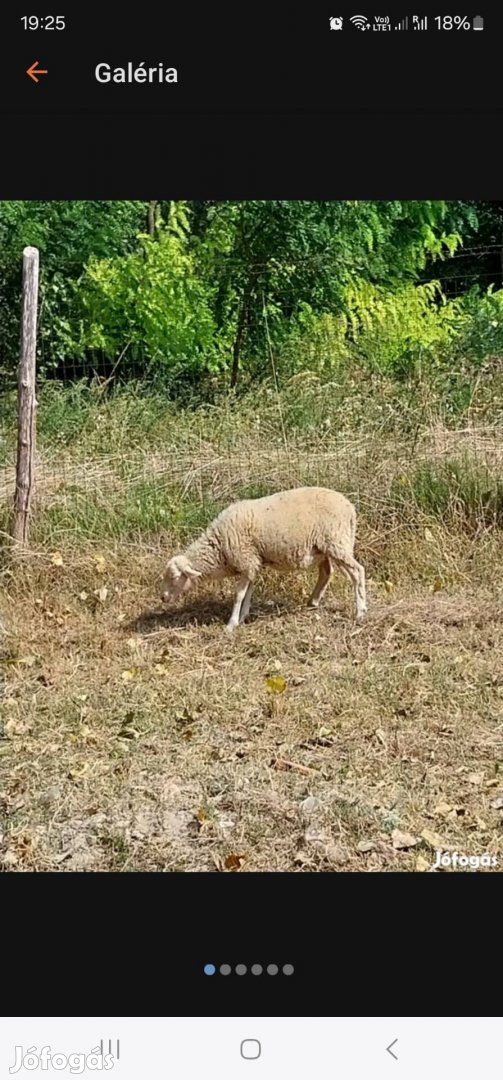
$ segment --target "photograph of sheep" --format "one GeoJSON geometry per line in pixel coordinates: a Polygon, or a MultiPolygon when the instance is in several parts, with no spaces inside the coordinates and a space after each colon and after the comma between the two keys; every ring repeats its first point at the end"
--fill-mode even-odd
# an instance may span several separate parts
{"type": "Polygon", "coordinates": [[[5,872],[502,872],[503,858],[503,204],[447,201],[343,201],[0,202],[0,869],[5,872]]]}

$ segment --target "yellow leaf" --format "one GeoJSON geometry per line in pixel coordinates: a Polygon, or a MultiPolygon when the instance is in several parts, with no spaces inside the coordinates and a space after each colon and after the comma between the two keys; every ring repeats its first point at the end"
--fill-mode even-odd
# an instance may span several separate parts
{"type": "Polygon", "coordinates": [[[438,849],[445,849],[445,844],[441,837],[437,834],[430,830],[426,829],[421,832],[421,837],[429,846],[435,850],[438,849]]]}
{"type": "Polygon", "coordinates": [[[106,566],[106,562],[104,557],[101,553],[95,556],[95,564],[96,568],[99,573],[104,573],[106,566]]]}
{"type": "Polygon", "coordinates": [[[422,855],[418,855],[415,866],[416,871],[420,872],[424,872],[430,870],[430,864],[422,855]]]}
{"type": "Polygon", "coordinates": [[[425,527],[424,532],[424,536],[426,541],[430,543],[434,543],[435,539],[433,535],[429,529],[425,527]]]}
{"type": "Polygon", "coordinates": [[[391,593],[394,589],[394,586],[392,582],[388,580],[385,580],[384,585],[385,589],[387,593],[391,593]]]}
{"type": "Polygon", "coordinates": [[[136,668],[130,668],[123,671],[121,677],[124,682],[128,682],[134,680],[138,673],[136,668]]]}
{"type": "Polygon", "coordinates": [[[406,484],[408,479],[408,478],[405,474],[401,474],[399,477],[399,482],[402,486],[406,484]]]}
{"type": "Polygon", "coordinates": [[[437,577],[434,582],[433,585],[433,592],[435,592],[439,591],[444,588],[444,583],[441,578],[437,577]]]}
{"type": "Polygon", "coordinates": [[[266,678],[266,684],[269,690],[274,693],[282,693],[285,691],[287,684],[285,678],[282,676],[278,675],[266,678]]]}
{"type": "Polygon", "coordinates": [[[60,552],[55,552],[51,557],[51,563],[56,566],[63,566],[63,560],[62,556],[60,552]]]}

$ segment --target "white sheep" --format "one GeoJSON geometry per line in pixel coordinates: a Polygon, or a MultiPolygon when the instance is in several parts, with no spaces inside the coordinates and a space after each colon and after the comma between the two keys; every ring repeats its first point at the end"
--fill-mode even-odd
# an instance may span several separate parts
{"type": "Polygon", "coordinates": [[[319,565],[319,577],[309,601],[310,606],[317,607],[329,583],[334,567],[338,567],[354,583],[357,619],[367,611],[364,568],[356,561],[353,554],[356,526],[356,511],[352,504],[340,493],[324,488],[308,487],[282,491],[266,497],[239,501],[226,508],[183,553],[172,558],[168,564],[162,581],[161,596],[164,601],[170,601],[187,592],[196,579],[235,576],[239,578],[234,606],[226,629],[231,632],[248,617],[253,586],[261,569],[267,567],[285,570],[297,567],[306,568],[313,564],[319,565]]]}

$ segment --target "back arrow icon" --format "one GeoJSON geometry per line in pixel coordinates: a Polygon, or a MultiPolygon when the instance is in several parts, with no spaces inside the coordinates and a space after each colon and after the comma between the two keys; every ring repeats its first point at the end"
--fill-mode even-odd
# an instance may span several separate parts
{"type": "Polygon", "coordinates": [[[399,1060],[398,1059],[397,1055],[393,1052],[392,1047],[396,1045],[399,1039],[395,1039],[386,1049],[386,1050],[395,1060],[399,1060]]]}
{"type": "Polygon", "coordinates": [[[49,72],[43,69],[38,68],[39,61],[35,61],[26,71],[27,75],[36,83],[40,82],[36,76],[46,74],[49,72]]]}

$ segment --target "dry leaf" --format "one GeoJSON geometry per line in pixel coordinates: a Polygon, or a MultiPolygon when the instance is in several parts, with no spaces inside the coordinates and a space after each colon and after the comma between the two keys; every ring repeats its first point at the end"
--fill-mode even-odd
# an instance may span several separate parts
{"type": "Polygon", "coordinates": [[[266,679],[266,684],[269,690],[274,693],[282,693],[285,691],[287,684],[284,676],[277,676],[271,676],[266,679]]]}
{"type": "Polygon", "coordinates": [[[478,773],[470,773],[467,778],[469,783],[475,786],[482,784],[484,777],[484,772],[478,773]]]}
{"type": "Polygon", "coordinates": [[[421,832],[421,837],[429,846],[435,850],[438,849],[442,849],[446,846],[444,842],[440,836],[432,831],[427,829],[426,829],[421,832]]]}
{"type": "Polygon", "coordinates": [[[106,586],[102,586],[99,590],[96,590],[94,595],[97,596],[98,600],[102,603],[106,601],[108,594],[108,590],[106,586]]]}
{"type": "Polygon", "coordinates": [[[168,668],[164,665],[159,663],[155,663],[157,664],[154,664],[154,671],[158,674],[163,675],[167,675],[168,673],[168,668]]]}
{"type": "Polygon", "coordinates": [[[393,592],[394,588],[394,584],[390,581],[389,580],[385,580],[384,582],[384,586],[387,593],[389,593],[393,592]]]}
{"type": "Polygon", "coordinates": [[[433,535],[429,529],[425,527],[424,532],[424,536],[426,541],[430,543],[434,543],[435,539],[433,535]]]}
{"type": "Polygon", "coordinates": [[[63,558],[60,552],[55,552],[51,557],[51,563],[55,566],[63,566],[63,558]]]}
{"type": "Polygon", "coordinates": [[[128,682],[133,680],[137,675],[137,668],[130,668],[123,671],[121,677],[124,682],[128,682]]]}
{"type": "Polygon", "coordinates": [[[124,613],[119,613],[117,616],[117,622],[119,623],[123,622],[126,617],[126,614],[124,613]]]}
{"type": "Polygon", "coordinates": [[[225,869],[230,870],[235,870],[240,868],[245,860],[245,856],[237,854],[228,854],[224,859],[224,865],[225,869]]]}
{"type": "Polygon", "coordinates": [[[398,850],[407,849],[416,846],[419,841],[417,838],[410,834],[405,833],[395,828],[392,833],[392,839],[393,847],[398,850]]]}
{"type": "Polygon", "coordinates": [[[133,637],[129,639],[128,638],[127,643],[128,647],[132,650],[133,650],[140,645],[141,641],[141,639],[133,637]]]}
{"type": "Polygon", "coordinates": [[[85,601],[88,599],[88,594],[84,589],[79,595],[79,599],[84,602],[85,601]]]}
{"type": "Polygon", "coordinates": [[[17,721],[13,719],[9,719],[4,724],[4,732],[9,737],[26,734],[30,731],[30,725],[21,720],[17,721]]]}
{"type": "Polygon", "coordinates": [[[499,810],[503,810],[503,796],[496,798],[491,804],[490,803],[492,809],[499,810]]]}
{"type": "Polygon", "coordinates": [[[106,566],[106,562],[104,557],[101,553],[95,556],[95,564],[96,568],[99,573],[104,573],[106,566]]]}
{"type": "Polygon", "coordinates": [[[386,747],[387,746],[386,735],[382,728],[380,728],[375,731],[375,734],[377,738],[382,745],[386,747]]]}
{"type": "Polygon", "coordinates": [[[449,805],[449,804],[445,802],[440,802],[434,809],[433,813],[440,816],[445,817],[451,813],[454,808],[449,805]]]}
{"type": "Polygon", "coordinates": [[[430,870],[430,864],[422,855],[418,855],[416,861],[415,867],[416,871],[420,872],[424,872],[430,870]]]}
{"type": "Polygon", "coordinates": [[[205,809],[202,807],[196,812],[196,819],[201,825],[208,820],[208,815],[205,809]]]}
{"type": "Polygon", "coordinates": [[[434,581],[433,586],[433,592],[437,592],[443,589],[444,587],[444,583],[441,578],[436,577],[434,581]]]}
{"type": "Polygon", "coordinates": [[[366,853],[375,850],[375,844],[371,841],[366,841],[364,840],[359,842],[357,846],[357,850],[362,853],[366,853]]]}

